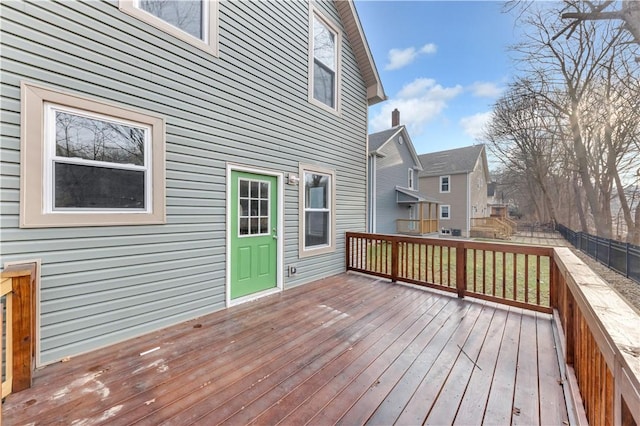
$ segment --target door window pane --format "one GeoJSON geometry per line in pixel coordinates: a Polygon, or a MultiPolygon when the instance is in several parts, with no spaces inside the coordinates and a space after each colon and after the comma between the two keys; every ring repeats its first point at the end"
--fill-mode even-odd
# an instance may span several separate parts
{"type": "Polygon", "coordinates": [[[269,204],[270,183],[268,182],[249,179],[239,179],[239,208],[238,212],[239,220],[239,235],[265,235],[270,234],[269,225],[269,204]]]}

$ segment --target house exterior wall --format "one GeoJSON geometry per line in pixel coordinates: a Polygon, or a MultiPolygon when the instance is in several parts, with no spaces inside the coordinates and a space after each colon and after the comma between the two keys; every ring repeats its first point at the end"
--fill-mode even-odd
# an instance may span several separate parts
{"type": "Polygon", "coordinates": [[[440,202],[440,206],[446,205],[450,205],[450,219],[444,219],[440,218],[440,211],[438,211],[439,227],[447,229],[460,229],[462,236],[468,236],[467,215],[468,208],[467,195],[467,173],[448,175],[446,176],[450,176],[450,193],[440,193],[440,176],[424,176],[419,178],[420,184],[420,192],[423,196],[437,199],[440,202]]]}
{"type": "Polygon", "coordinates": [[[488,208],[488,202],[487,187],[488,183],[486,178],[487,174],[483,162],[480,158],[473,171],[469,174],[470,194],[470,218],[481,218],[490,216],[490,212],[488,208]]]}
{"type": "MultiPolygon", "coordinates": [[[[395,234],[397,229],[396,224],[396,219],[409,219],[409,212],[408,205],[399,205],[397,201],[396,186],[408,187],[408,170],[415,167],[415,163],[407,146],[406,142],[402,144],[398,144],[398,135],[393,140],[388,142],[383,148],[383,154],[386,156],[376,158],[376,233],[389,234],[395,234]]],[[[414,169],[414,180],[416,188],[419,184],[417,179],[418,171],[414,169]]]]}
{"type": "MultiPolygon", "coordinates": [[[[120,11],[117,2],[1,2],[3,52],[2,65],[1,210],[2,263],[41,260],[38,329],[39,364],[46,364],[225,308],[226,164],[233,163],[298,175],[299,163],[314,164],[336,171],[336,251],[299,259],[299,186],[284,186],[284,266],[297,265],[297,275],[284,278],[286,288],[344,271],[344,232],[365,230],[367,101],[366,89],[347,36],[342,36],[340,114],[334,114],[308,102],[309,2],[219,2],[219,56],[214,56],[120,11]],[[19,227],[20,190],[20,83],[25,81],[161,116],[166,122],[166,223],[161,225],[80,227],[25,229],[19,227]]],[[[317,8],[343,30],[333,1],[315,2],[317,8]]]]}

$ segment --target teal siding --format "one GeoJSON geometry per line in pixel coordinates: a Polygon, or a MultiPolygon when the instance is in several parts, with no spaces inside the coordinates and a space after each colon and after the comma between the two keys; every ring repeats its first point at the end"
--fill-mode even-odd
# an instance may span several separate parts
{"type": "MultiPolygon", "coordinates": [[[[341,116],[332,115],[308,102],[308,2],[219,2],[219,57],[215,57],[119,11],[117,1],[61,2],[29,2],[3,1],[0,7],[2,30],[2,97],[0,151],[2,164],[0,187],[2,262],[42,259],[40,335],[41,362],[45,364],[223,308],[225,297],[226,162],[231,162],[297,174],[299,162],[317,164],[337,170],[337,252],[310,258],[298,259],[298,187],[285,186],[285,267],[294,263],[299,271],[294,279],[285,278],[285,288],[344,271],[344,232],[365,230],[366,115],[366,90],[347,37],[343,34],[341,116]],[[20,143],[20,84],[22,80],[161,115],[166,119],[166,188],[167,224],[159,225],[77,228],[19,229],[20,143]]],[[[333,2],[320,2],[317,7],[340,24],[333,2]]]]}

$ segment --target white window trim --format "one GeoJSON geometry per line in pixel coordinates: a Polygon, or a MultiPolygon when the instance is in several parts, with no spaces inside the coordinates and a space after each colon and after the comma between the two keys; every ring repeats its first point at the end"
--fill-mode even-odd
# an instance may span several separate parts
{"type": "Polygon", "coordinates": [[[415,177],[414,170],[411,168],[409,168],[408,171],[408,188],[414,190],[415,188],[415,184],[414,175],[415,177]]]}
{"type": "Polygon", "coordinates": [[[21,144],[20,227],[25,228],[51,227],[106,226],[148,224],[166,224],[165,189],[165,119],[146,112],[123,107],[30,83],[21,82],[21,144]],[[47,177],[51,169],[47,162],[53,157],[45,151],[50,146],[45,139],[45,112],[46,104],[52,104],[79,110],[85,113],[108,117],[115,120],[150,128],[151,141],[149,145],[151,149],[148,174],[149,190],[146,195],[150,197],[145,210],[131,211],[108,209],[89,211],[82,209],[53,210],[51,206],[51,179],[47,177]]]}
{"type": "Polygon", "coordinates": [[[450,175],[446,175],[444,176],[440,176],[439,179],[439,192],[442,193],[450,193],[451,191],[451,179],[450,175]],[[444,191],[442,190],[443,180],[445,178],[447,178],[448,184],[448,190],[444,191]]]}
{"type": "Polygon", "coordinates": [[[440,205],[439,218],[441,220],[450,220],[451,218],[451,209],[450,205],[440,205]],[[443,217],[443,210],[446,206],[448,214],[448,217],[443,217]]]}
{"type": "Polygon", "coordinates": [[[109,211],[115,213],[132,213],[136,211],[132,209],[104,208],[99,209],[77,208],[54,208],[54,195],[55,191],[53,162],[57,161],[66,164],[72,164],[96,167],[106,167],[112,169],[141,171],[145,173],[145,208],[137,211],[150,214],[152,210],[152,179],[148,179],[152,174],[152,165],[151,126],[124,119],[116,119],[106,115],[61,105],[44,102],[46,128],[44,146],[44,168],[45,172],[44,179],[45,190],[44,195],[45,207],[45,213],[63,212],[73,214],[95,211],[102,213],[109,211]],[[59,111],[82,117],[112,122],[145,129],[145,138],[144,165],[131,165],[75,158],[57,157],[56,152],[56,143],[55,138],[56,130],[55,111],[59,111]]]}
{"type": "Polygon", "coordinates": [[[204,35],[203,40],[192,35],[144,10],[139,8],[139,0],[119,0],[119,9],[123,12],[159,29],[164,32],[207,52],[217,57],[219,53],[218,48],[218,33],[219,9],[218,0],[204,0],[205,8],[204,18],[206,22],[203,23],[204,35]]]}
{"type": "Polygon", "coordinates": [[[335,195],[336,186],[335,171],[330,169],[314,165],[306,164],[299,164],[299,171],[300,180],[299,191],[299,257],[302,258],[336,251],[336,225],[335,221],[336,215],[336,193],[335,195]],[[305,182],[305,173],[316,173],[330,176],[331,180],[329,188],[330,221],[329,232],[329,244],[321,246],[306,248],[305,245],[305,182]]]}
{"type": "Polygon", "coordinates": [[[314,6],[310,4],[309,13],[309,46],[308,95],[309,102],[333,114],[340,115],[341,109],[341,69],[342,33],[334,22],[327,18],[314,6]],[[314,16],[325,25],[335,34],[336,58],[336,67],[334,83],[335,106],[333,108],[320,101],[315,99],[313,91],[314,77],[314,54],[313,50],[314,36],[313,20],[314,16]]]}

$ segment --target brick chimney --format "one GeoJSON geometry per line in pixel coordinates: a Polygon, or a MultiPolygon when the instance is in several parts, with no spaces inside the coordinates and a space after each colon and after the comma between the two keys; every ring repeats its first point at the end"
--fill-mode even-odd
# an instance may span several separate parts
{"type": "Polygon", "coordinates": [[[395,127],[399,125],[400,123],[400,113],[398,109],[397,108],[392,111],[391,127],[395,127]]]}

